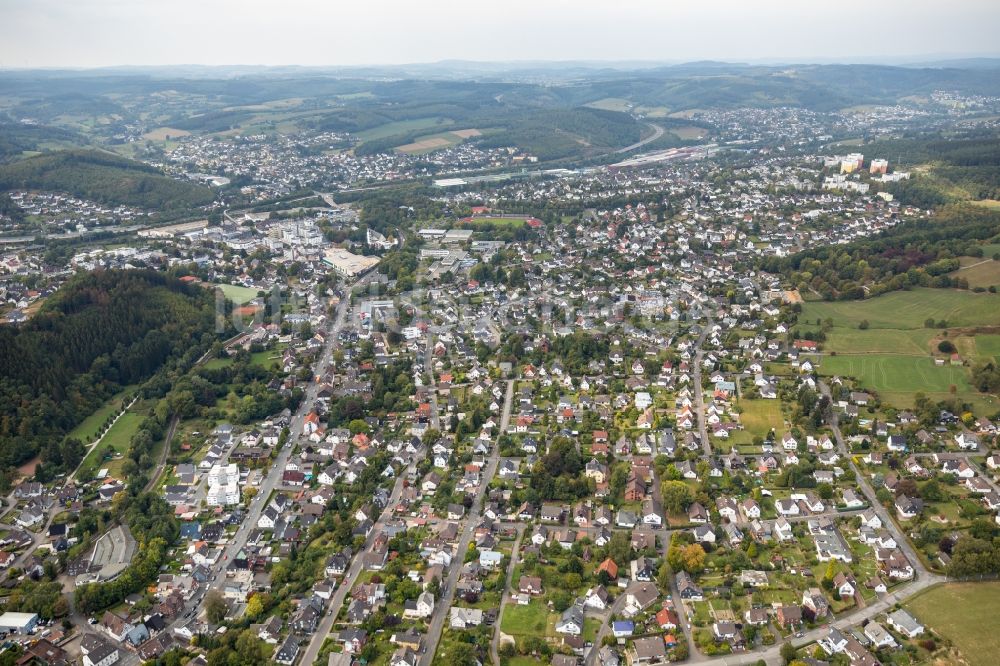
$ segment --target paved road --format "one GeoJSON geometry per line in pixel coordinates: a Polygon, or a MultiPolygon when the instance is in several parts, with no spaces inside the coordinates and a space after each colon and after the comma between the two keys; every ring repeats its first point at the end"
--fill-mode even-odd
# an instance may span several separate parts
{"type": "Polygon", "coordinates": [[[659,139],[664,133],[664,128],[654,123],[646,123],[653,130],[653,134],[633,144],[614,151],[614,154],[630,152],[659,139]]]}
{"type": "MultiPolygon", "coordinates": [[[[245,545],[250,533],[255,527],[271,493],[277,486],[282,476],[286,464],[293,451],[305,417],[314,403],[319,384],[314,379],[308,388],[301,404],[289,425],[290,437],[271,466],[250,506],[244,521],[230,543],[223,550],[223,558],[212,571],[212,578],[195,593],[185,604],[183,610],[167,628],[170,632],[186,623],[194,616],[208,590],[221,588],[225,581],[226,566],[245,545]]],[[[330,362],[338,333],[345,323],[350,306],[350,297],[345,297],[338,307],[337,313],[328,325],[326,344],[316,364],[314,377],[323,376],[330,362]]],[[[368,275],[345,287],[345,294],[349,294],[352,288],[369,280],[368,275]]],[[[195,492],[196,498],[202,491],[206,482],[204,475],[195,492]]]]}
{"type": "Polygon", "coordinates": [[[693,360],[694,365],[693,372],[693,381],[695,388],[695,405],[697,412],[697,422],[702,445],[704,452],[704,456],[708,457],[712,456],[712,447],[707,434],[704,398],[704,393],[702,385],[702,375],[703,345],[713,325],[713,321],[709,318],[697,342],[697,350],[693,360]]]}
{"type": "MultiPolygon", "coordinates": [[[[477,493],[472,506],[466,517],[461,535],[458,549],[452,561],[446,581],[442,588],[445,596],[437,602],[428,628],[426,640],[426,650],[420,657],[419,666],[429,666],[434,658],[449,611],[454,601],[455,589],[474,529],[480,518],[482,500],[495,473],[499,460],[499,446],[495,440],[484,470],[477,493]]],[[[507,431],[510,419],[514,385],[514,380],[508,380],[498,435],[507,431]]]]}
{"type": "Polygon", "coordinates": [[[503,590],[494,629],[493,637],[491,641],[491,657],[495,665],[499,666],[500,662],[500,658],[498,652],[500,640],[501,632],[500,628],[505,607],[510,600],[511,596],[513,574],[519,559],[519,551],[526,525],[518,524],[517,528],[517,535],[512,550],[509,566],[507,572],[505,586],[503,590]]]}
{"type": "Polygon", "coordinates": [[[364,545],[355,556],[339,587],[335,591],[330,603],[328,612],[321,621],[298,663],[304,666],[309,666],[315,662],[325,640],[329,635],[350,591],[356,582],[362,570],[362,554],[370,551],[375,539],[391,516],[403,489],[405,480],[426,453],[426,446],[415,455],[407,469],[398,476],[388,503],[367,537],[364,545]]]}
{"type": "MultiPolygon", "coordinates": [[[[931,575],[923,564],[906,537],[878,499],[874,490],[856,465],[840,431],[838,414],[835,409],[831,409],[830,425],[833,431],[839,452],[847,461],[864,495],[881,520],[885,528],[889,530],[899,546],[911,563],[917,576],[924,577],[931,575]]],[[[818,385],[822,394],[830,398],[829,387],[822,381],[818,385]]]]}

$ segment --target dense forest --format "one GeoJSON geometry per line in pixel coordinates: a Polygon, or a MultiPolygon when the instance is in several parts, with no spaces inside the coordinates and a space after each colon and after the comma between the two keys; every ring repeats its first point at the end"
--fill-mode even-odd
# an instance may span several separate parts
{"type": "Polygon", "coordinates": [[[827,246],[806,250],[785,258],[771,257],[762,262],[763,271],[783,274],[796,288],[817,293],[826,300],[852,300],[916,286],[955,287],[947,274],[957,268],[956,257],[968,255],[975,256],[983,254],[979,243],[995,236],[1000,228],[1000,212],[967,204],[944,206],[928,219],[906,222],[876,237],[843,245],[827,246]]]}
{"type": "Polygon", "coordinates": [[[214,201],[214,194],[209,188],[189,182],[174,180],[145,164],[103,152],[91,150],[68,150],[42,154],[0,166],[0,190],[31,189],[62,192],[108,205],[127,205],[152,210],[178,210],[206,205],[214,201]]]}
{"type": "Polygon", "coordinates": [[[1000,134],[994,130],[975,129],[948,135],[936,132],[876,141],[865,146],[865,152],[888,156],[904,168],[919,165],[927,167],[910,179],[894,183],[887,188],[901,203],[930,208],[953,202],[970,199],[1000,199],[1000,134]]]}
{"type": "Polygon", "coordinates": [[[17,221],[23,220],[24,216],[24,212],[6,193],[0,193],[0,217],[6,217],[12,220],[17,221]]]}
{"type": "Polygon", "coordinates": [[[84,142],[83,138],[74,132],[64,129],[46,126],[0,121],[0,162],[20,157],[23,152],[37,150],[43,145],[64,144],[69,145],[74,144],[78,145],[84,142]]]}
{"type": "Polygon", "coordinates": [[[36,316],[20,327],[0,327],[0,469],[9,470],[41,453],[44,460],[63,459],[58,449],[66,433],[123,387],[146,380],[171,356],[182,354],[213,329],[215,303],[210,292],[153,271],[108,271],[76,275],[51,297],[36,316]]]}

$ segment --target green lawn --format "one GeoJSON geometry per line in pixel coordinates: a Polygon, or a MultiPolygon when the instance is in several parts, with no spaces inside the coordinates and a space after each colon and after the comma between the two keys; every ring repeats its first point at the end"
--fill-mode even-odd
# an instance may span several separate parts
{"type": "Polygon", "coordinates": [[[856,328],[862,320],[868,320],[871,329],[913,329],[922,328],[926,319],[946,320],[950,326],[1000,325],[1000,295],[945,289],[920,288],[909,291],[892,292],[870,300],[833,302],[817,301],[804,303],[799,320],[800,324],[813,326],[817,318],[821,319],[832,318],[835,328],[830,337],[837,334],[837,328],[856,328]]]}
{"type": "Polygon", "coordinates": [[[965,279],[970,288],[980,287],[987,288],[994,285],[1000,285],[1000,261],[993,261],[991,255],[981,258],[964,258],[963,265],[968,265],[949,274],[951,277],[965,279]]]}
{"type": "Polygon", "coordinates": [[[76,438],[85,443],[91,442],[98,434],[109,416],[118,412],[125,397],[137,387],[133,385],[125,388],[109,400],[101,407],[89,416],[75,428],[66,435],[69,437],[76,438]]]}
{"type": "Polygon", "coordinates": [[[585,641],[592,642],[595,640],[602,624],[601,620],[595,617],[585,617],[584,623],[584,627],[582,636],[585,641]]]}
{"type": "Polygon", "coordinates": [[[533,600],[526,606],[515,604],[509,604],[505,607],[500,630],[511,635],[526,635],[543,637],[547,635],[550,615],[545,605],[540,600],[533,600]]]}
{"type": "Polygon", "coordinates": [[[956,645],[970,666],[988,666],[996,663],[994,659],[1000,651],[1000,582],[985,582],[981,583],[960,583],[937,586],[904,604],[920,621],[936,632],[947,638],[956,645]]]}
{"type": "Polygon", "coordinates": [[[242,305],[257,297],[258,293],[257,289],[250,288],[236,285],[222,284],[215,285],[224,293],[225,297],[237,305],[242,305]]]}
{"type": "Polygon", "coordinates": [[[818,371],[823,375],[849,376],[858,378],[863,385],[880,392],[904,392],[947,393],[951,385],[955,385],[959,391],[970,391],[966,370],[962,367],[948,365],[936,366],[931,356],[911,356],[884,354],[855,354],[855,355],[824,356],[818,371]]]}
{"type": "Polygon", "coordinates": [[[781,410],[780,401],[776,400],[760,399],[755,400],[747,399],[739,402],[740,407],[744,410],[741,415],[742,422],[747,433],[752,437],[756,436],[765,437],[773,427],[779,433],[783,426],[783,418],[781,410]]]}
{"type": "Polygon", "coordinates": [[[107,466],[114,461],[104,459],[119,452],[123,454],[127,451],[131,438],[138,430],[140,425],[145,418],[143,414],[135,413],[134,408],[118,419],[98,445],[89,453],[81,464],[80,475],[85,478],[96,473],[101,467],[107,466]]]}
{"type": "Polygon", "coordinates": [[[233,358],[213,358],[204,363],[203,367],[207,369],[218,369],[226,367],[233,363],[233,358]]]}
{"type": "Polygon", "coordinates": [[[975,335],[975,354],[981,358],[990,357],[994,359],[1000,359],[1000,335],[985,334],[975,335]]]}

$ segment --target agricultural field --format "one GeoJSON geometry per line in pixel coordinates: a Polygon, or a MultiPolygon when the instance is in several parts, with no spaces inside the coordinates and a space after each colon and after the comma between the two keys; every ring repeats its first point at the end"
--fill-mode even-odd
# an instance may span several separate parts
{"type": "Polygon", "coordinates": [[[419,155],[429,153],[444,148],[455,146],[469,138],[481,136],[480,130],[472,128],[445,132],[420,137],[410,143],[396,147],[397,151],[412,155],[419,155]]]}
{"type": "Polygon", "coordinates": [[[967,370],[959,366],[935,366],[931,356],[914,356],[883,354],[856,354],[850,355],[824,356],[818,370],[823,376],[855,377],[863,387],[876,391],[883,400],[895,406],[902,407],[912,406],[914,393],[921,392],[934,399],[943,399],[949,396],[951,387],[955,386],[958,394],[967,396],[974,393],[969,383],[967,370]]]}
{"type": "Polygon", "coordinates": [[[626,99],[610,97],[600,99],[586,104],[585,106],[592,108],[610,111],[623,112],[627,112],[631,110],[634,105],[626,99]]]}
{"type": "Polygon", "coordinates": [[[821,374],[857,377],[865,386],[877,386],[880,392],[910,392],[923,391],[927,393],[947,392],[953,384],[962,392],[970,389],[965,369],[959,366],[944,365],[936,366],[932,358],[928,356],[923,357],[885,354],[856,354],[848,355],[827,356],[823,358],[819,369],[821,374]]]}
{"type": "Polygon", "coordinates": [[[159,127],[143,135],[143,138],[152,141],[167,141],[190,135],[190,132],[181,129],[166,127],[159,127]]]}
{"type": "Polygon", "coordinates": [[[250,288],[237,285],[221,284],[215,285],[220,289],[227,298],[237,305],[242,305],[257,297],[258,291],[257,289],[250,288]]]}
{"type": "Polygon", "coordinates": [[[363,141],[386,138],[392,136],[425,129],[430,130],[444,127],[452,123],[449,119],[438,117],[426,117],[389,123],[360,132],[356,135],[363,141]]]}
{"type": "Polygon", "coordinates": [[[1000,353],[1000,337],[979,328],[1000,326],[1000,295],[941,289],[917,289],[909,292],[895,292],[865,301],[805,303],[799,319],[800,326],[807,329],[817,328],[817,321],[833,320],[833,328],[828,331],[818,369],[821,374],[855,377],[864,388],[875,391],[887,402],[898,407],[911,407],[915,392],[922,392],[935,399],[948,398],[953,385],[960,398],[987,412],[996,409],[997,401],[973,390],[969,383],[969,369],[961,366],[934,366],[933,356],[941,356],[936,345],[946,336],[939,328],[925,328],[925,320],[945,321],[949,328],[948,339],[952,340],[963,357],[973,361],[1000,353]],[[858,327],[866,319],[870,326],[864,330],[858,327]]]}
{"type": "Polygon", "coordinates": [[[962,267],[948,275],[951,277],[963,279],[967,281],[970,288],[980,287],[985,288],[992,286],[1000,286],[1000,261],[994,261],[990,256],[982,258],[974,257],[961,257],[961,263],[962,267]]]}
{"type": "Polygon", "coordinates": [[[856,329],[863,320],[868,320],[871,329],[915,329],[922,328],[926,319],[945,320],[949,326],[967,326],[1000,325],[1000,295],[954,290],[921,288],[910,291],[891,292],[873,299],[858,301],[823,302],[815,301],[803,304],[799,322],[812,325],[817,319],[824,320],[831,317],[835,330],[828,336],[833,338],[843,327],[856,329]]]}
{"type": "Polygon", "coordinates": [[[986,334],[982,334],[973,337],[975,350],[972,355],[982,359],[991,358],[995,360],[1000,360],[1000,335],[986,334]]]}
{"type": "Polygon", "coordinates": [[[910,329],[880,329],[871,328],[864,330],[853,328],[835,328],[828,335],[827,340],[823,346],[825,352],[834,352],[838,354],[850,354],[863,353],[928,355],[933,352],[931,341],[939,332],[935,329],[922,328],[910,329]]]}
{"type": "Polygon", "coordinates": [[[946,584],[935,587],[904,604],[921,622],[937,633],[951,641],[959,650],[969,666],[987,666],[995,663],[995,656],[1000,650],[1000,582],[946,584]]]}

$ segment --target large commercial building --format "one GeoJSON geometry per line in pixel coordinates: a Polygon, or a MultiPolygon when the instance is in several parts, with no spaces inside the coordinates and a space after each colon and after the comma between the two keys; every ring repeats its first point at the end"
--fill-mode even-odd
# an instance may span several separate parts
{"type": "Polygon", "coordinates": [[[36,613],[16,612],[4,612],[0,617],[0,632],[10,633],[29,634],[34,630],[39,621],[39,617],[36,613]]]}
{"type": "Polygon", "coordinates": [[[324,251],[324,261],[332,267],[340,275],[346,277],[354,277],[363,273],[370,269],[379,263],[379,257],[357,255],[341,248],[330,248],[324,251]]]}

